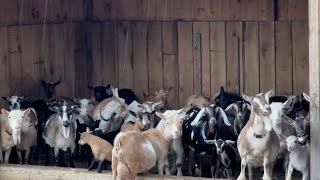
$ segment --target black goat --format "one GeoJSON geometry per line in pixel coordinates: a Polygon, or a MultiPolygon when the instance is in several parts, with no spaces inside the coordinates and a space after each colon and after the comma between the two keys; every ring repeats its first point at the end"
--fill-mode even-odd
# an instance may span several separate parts
{"type": "Polygon", "coordinates": [[[224,110],[225,109],[231,104],[238,101],[243,101],[243,98],[239,95],[234,93],[226,92],[225,91],[223,87],[221,85],[220,92],[215,98],[215,104],[220,107],[224,110]]]}

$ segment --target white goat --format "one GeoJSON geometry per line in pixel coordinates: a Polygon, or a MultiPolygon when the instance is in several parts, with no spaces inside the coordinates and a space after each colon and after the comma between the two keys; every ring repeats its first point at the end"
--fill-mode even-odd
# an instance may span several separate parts
{"type": "Polygon", "coordinates": [[[301,145],[297,143],[298,141],[296,136],[289,136],[286,140],[286,141],[289,153],[290,151],[289,157],[289,161],[288,170],[286,178],[286,180],[291,180],[291,177],[294,169],[295,169],[301,172],[303,175],[302,179],[305,180],[311,179],[309,178],[310,162],[310,151],[308,147],[306,146],[301,145]]]}

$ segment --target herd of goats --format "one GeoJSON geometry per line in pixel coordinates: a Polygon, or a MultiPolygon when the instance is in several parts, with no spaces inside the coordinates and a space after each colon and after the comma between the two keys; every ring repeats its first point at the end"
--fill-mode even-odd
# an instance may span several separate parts
{"type": "Polygon", "coordinates": [[[39,163],[40,155],[45,153],[45,165],[52,164],[63,167],[75,167],[74,157],[79,156],[84,159],[90,170],[96,169],[99,173],[106,166],[104,162],[109,162],[114,179],[135,179],[137,174],[146,173],[171,174],[197,176],[202,176],[209,170],[211,176],[217,178],[236,178],[240,180],[253,177],[253,168],[263,167],[263,180],[271,180],[274,167],[279,166],[286,175],[287,180],[291,178],[294,169],[301,172],[304,180],[309,179],[310,144],[309,105],[310,97],[306,94],[287,96],[274,96],[272,91],[251,96],[234,94],[226,91],[221,86],[220,93],[211,100],[201,94],[195,94],[186,99],[186,105],[176,110],[170,109],[167,102],[167,96],[171,89],[161,89],[145,97],[143,103],[138,100],[134,92],[129,89],[119,89],[108,86],[88,87],[94,96],[90,98],[76,99],[54,96],[55,87],[61,82],[49,83],[42,80],[41,84],[45,90],[47,99],[39,99],[17,96],[3,97],[8,107],[1,110],[1,131],[0,162],[9,163],[10,152],[15,152],[17,163],[34,164],[39,163]],[[65,156],[69,159],[69,164],[65,163],[65,156]]]}

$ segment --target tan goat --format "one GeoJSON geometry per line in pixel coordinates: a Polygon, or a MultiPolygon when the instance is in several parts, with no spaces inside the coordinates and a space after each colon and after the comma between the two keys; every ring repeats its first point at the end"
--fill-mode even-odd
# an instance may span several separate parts
{"type": "Polygon", "coordinates": [[[254,97],[243,96],[245,100],[246,100],[252,103],[250,119],[240,133],[237,143],[238,150],[241,158],[241,172],[237,179],[240,180],[246,180],[245,171],[246,167],[248,167],[249,173],[249,179],[252,179],[252,166],[259,166],[263,165],[264,169],[263,180],[271,180],[274,163],[276,161],[279,151],[280,146],[279,139],[276,133],[272,127],[272,121],[270,117],[271,112],[271,108],[269,104],[269,98],[273,95],[272,91],[267,92],[269,93],[263,94],[264,93],[258,94],[254,97]]]}
{"type": "Polygon", "coordinates": [[[158,166],[159,174],[162,175],[164,168],[164,159],[167,155],[173,140],[180,137],[182,133],[182,123],[185,115],[172,118],[167,118],[164,114],[156,113],[159,117],[166,120],[166,124],[164,127],[157,129],[152,129],[142,132],[134,132],[132,131],[123,133],[119,133],[114,142],[114,148],[112,152],[112,166],[113,178],[114,180],[118,177],[120,179],[135,179],[137,173],[144,172],[152,168],[158,161],[158,166]]]}
{"type": "Polygon", "coordinates": [[[202,109],[200,108],[207,107],[210,105],[210,101],[209,98],[206,97],[200,94],[195,94],[193,95],[192,95],[188,97],[186,102],[185,109],[188,110],[192,108],[192,107],[196,107],[202,109]]]}
{"type": "Polygon", "coordinates": [[[126,132],[131,131],[140,132],[144,130],[145,128],[149,129],[150,125],[150,122],[148,118],[146,118],[142,117],[142,114],[139,114],[139,112],[137,116],[134,112],[129,112],[132,114],[136,117],[136,118],[135,122],[124,122],[122,126],[121,127],[121,132],[126,132]]]}
{"type": "Polygon", "coordinates": [[[91,133],[88,127],[86,131],[87,132],[82,133],[79,141],[79,144],[82,145],[88,144],[90,147],[92,151],[94,156],[92,160],[90,167],[89,165],[89,170],[92,170],[96,162],[98,161],[99,163],[98,162],[97,172],[100,173],[102,172],[101,166],[104,161],[112,161],[112,152],[113,146],[107,141],[97,136],[91,134],[91,133]]]}

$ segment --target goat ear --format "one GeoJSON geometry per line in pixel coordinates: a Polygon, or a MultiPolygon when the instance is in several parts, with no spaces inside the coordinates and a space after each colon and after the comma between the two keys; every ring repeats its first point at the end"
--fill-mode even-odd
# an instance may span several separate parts
{"type": "Polygon", "coordinates": [[[86,127],[86,132],[88,132],[89,134],[90,130],[89,127],[86,127]]]}
{"type": "Polygon", "coordinates": [[[8,98],[3,96],[2,95],[2,99],[6,101],[8,101],[8,98]]]}
{"type": "Polygon", "coordinates": [[[113,95],[115,98],[119,98],[118,92],[118,88],[114,88],[114,90],[112,87],[111,91],[112,90],[113,95]]]}
{"type": "Polygon", "coordinates": [[[252,100],[253,98],[254,97],[250,96],[243,94],[242,97],[244,100],[252,104],[252,100]]]}
{"type": "Polygon", "coordinates": [[[222,85],[220,88],[220,94],[226,93],[225,92],[224,87],[222,85]]]}
{"type": "Polygon", "coordinates": [[[273,90],[271,90],[266,93],[265,94],[265,98],[268,103],[269,103],[270,96],[271,98],[274,94],[273,90]]]}
{"type": "Polygon", "coordinates": [[[234,103],[230,105],[224,110],[224,111],[229,114],[235,114],[239,113],[239,109],[238,106],[234,103]]]}
{"type": "Polygon", "coordinates": [[[56,86],[60,84],[61,80],[59,80],[53,84],[55,85],[53,86],[56,86]]]}
{"type": "Polygon", "coordinates": [[[156,110],[156,115],[160,118],[164,120],[166,120],[166,118],[164,114],[157,111],[156,110]]]}
{"type": "Polygon", "coordinates": [[[236,141],[228,140],[226,140],[226,144],[230,144],[231,145],[236,143],[236,141]]]}
{"type": "Polygon", "coordinates": [[[47,87],[48,83],[43,80],[41,80],[41,85],[45,87],[47,87]]]}
{"type": "Polygon", "coordinates": [[[310,96],[303,92],[303,97],[304,97],[306,101],[310,102],[310,96]]]}
{"type": "Polygon", "coordinates": [[[10,112],[10,111],[5,110],[7,109],[1,109],[1,113],[5,116],[8,116],[10,112]]]}
{"type": "Polygon", "coordinates": [[[23,111],[24,116],[25,115],[28,115],[30,113],[31,109],[29,108],[23,111]]]}
{"type": "Polygon", "coordinates": [[[129,110],[129,113],[133,115],[135,117],[137,117],[137,114],[134,112],[129,110]]]}

